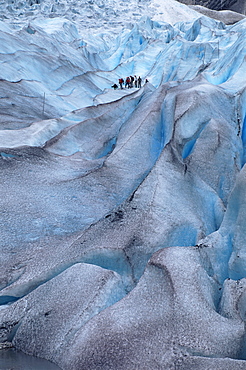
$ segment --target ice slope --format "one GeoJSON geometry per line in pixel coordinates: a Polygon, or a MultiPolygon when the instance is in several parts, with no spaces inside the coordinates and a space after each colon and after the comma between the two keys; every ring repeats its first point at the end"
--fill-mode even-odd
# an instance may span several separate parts
{"type": "MultiPolygon", "coordinates": [[[[68,17],[70,3],[57,2],[60,10],[63,3],[68,12],[61,17],[48,17],[50,2],[41,1],[30,6],[34,14],[20,14],[16,2],[9,5],[8,18],[0,22],[0,164],[1,170],[0,193],[1,260],[0,279],[0,340],[9,342],[26,353],[51,360],[64,369],[125,369],[246,369],[245,324],[246,286],[245,221],[246,77],[245,58],[246,20],[230,26],[192,12],[185,5],[170,1],[162,4],[163,19],[176,15],[178,22],[168,23],[145,17],[121,30],[110,27],[86,30],[80,19],[68,17]],[[143,80],[142,88],[112,90],[112,84],[129,75],[140,75],[143,80]],[[39,9],[45,10],[41,17],[34,16],[39,9]],[[175,9],[167,14],[166,5],[175,9]]],[[[157,9],[157,2],[150,5],[157,9]]]]}

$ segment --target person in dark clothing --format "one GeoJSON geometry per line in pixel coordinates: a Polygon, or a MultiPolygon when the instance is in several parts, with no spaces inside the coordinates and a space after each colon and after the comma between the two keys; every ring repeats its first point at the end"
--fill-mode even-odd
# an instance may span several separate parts
{"type": "Polygon", "coordinates": [[[128,77],[126,78],[125,87],[131,88],[130,87],[131,81],[130,77],[128,77]]]}
{"type": "Polygon", "coordinates": [[[142,80],[140,76],[138,78],[138,88],[142,88],[141,87],[142,80]]]}
{"type": "Polygon", "coordinates": [[[130,80],[131,80],[130,85],[131,89],[133,87],[134,77],[132,76],[130,76],[130,80]]]}
{"type": "Polygon", "coordinates": [[[124,79],[122,78],[120,78],[119,81],[120,88],[123,89],[124,79]]]}
{"type": "Polygon", "coordinates": [[[119,85],[116,84],[112,85],[112,88],[114,88],[114,90],[118,88],[118,86],[119,85]]]}
{"type": "Polygon", "coordinates": [[[136,89],[138,85],[138,80],[136,74],[134,77],[134,83],[136,89]]]}

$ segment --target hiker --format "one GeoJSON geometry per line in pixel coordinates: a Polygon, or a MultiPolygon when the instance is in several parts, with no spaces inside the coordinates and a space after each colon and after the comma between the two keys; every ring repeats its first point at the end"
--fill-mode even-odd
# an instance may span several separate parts
{"type": "Polygon", "coordinates": [[[148,83],[149,81],[146,77],[145,83],[148,83]]]}
{"type": "Polygon", "coordinates": [[[130,85],[131,89],[133,87],[134,77],[132,76],[130,76],[130,82],[131,80],[130,85]]]}
{"type": "Polygon", "coordinates": [[[120,88],[123,89],[124,79],[122,78],[120,78],[119,81],[120,88]]]}
{"type": "Polygon", "coordinates": [[[127,77],[125,83],[125,87],[131,88],[130,87],[130,83],[131,83],[130,77],[127,77]]]}
{"type": "Polygon", "coordinates": [[[116,84],[112,85],[112,88],[114,88],[114,90],[118,88],[118,86],[119,85],[116,84]]]}
{"type": "Polygon", "coordinates": [[[142,80],[140,76],[138,78],[138,88],[141,88],[141,84],[142,80]]]}
{"type": "Polygon", "coordinates": [[[134,83],[136,89],[138,85],[138,80],[136,74],[134,77],[134,83]]]}

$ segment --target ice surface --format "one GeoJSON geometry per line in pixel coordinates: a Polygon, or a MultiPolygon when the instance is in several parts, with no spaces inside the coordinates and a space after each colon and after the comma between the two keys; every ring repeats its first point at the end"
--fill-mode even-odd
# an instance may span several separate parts
{"type": "Polygon", "coordinates": [[[106,270],[95,266],[83,264],[75,264],[28,295],[17,303],[12,305],[9,310],[1,310],[1,320],[5,329],[5,336],[8,341],[14,336],[17,346],[29,354],[43,357],[54,360],[54,357],[59,358],[64,350],[72,340],[79,327],[85,323],[104,308],[112,304],[124,296],[125,292],[119,275],[114,272],[106,270]],[[33,325],[39,330],[33,332],[33,325]],[[32,332],[32,336],[26,334],[32,332]]]}
{"type": "Polygon", "coordinates": [[[170,23],[198,18],[199,14],[195,11],[173,0],[166,0],[162,2],[157,0],[142,0],[144,1],[133,0],[130,2],[123,1],[119,2],[114,0],[99,0],[89,1],[79,0],[75,2],[70,0],[47,0],[33,1],[25,0],[21,1],[17,0],[13,0],[9,3],[3,2],[0,3],[0,15],[2,19],[16,18],[19,19],[32,19],[38,16],[55,18],[60,16],[81,22],[85,28],[114,28],[121,29],[129,24],[136,23],[142,16],[147,14],[154,17],[159,21],[164,21],[170,23]]]}
{"type": "Polygon", "coordinates": [[[69,348],[65,354],[65,369],[87,368],[98,369],[102,367],[106,369],[135,369],[143,365],[147,368],[160,369],[164,368],[173,369],[195,356],[203,357],[234,357],[240,348],[243,338],[244,328],[243,321],[239,319],[226,318],[215,311],[213,298],[218,288],[215,281],[209,277],[199,262],[199,250],[192,248],[174,248],[165,249],[155,254],[150,261],[138,285],[129,295],[119,302],[105,310],[88,322],[83,329],[77,332],[73,349],[77,355],[75,360],[71,360],[72,354],[69,348]],[[223,348],[218,344],[223,342],[223,348]]]}
{"type": "Polygon", "coordinates": [[[173,0],[159,1],[104,2],[26,1],[0,2],[2,17],[0,24],[0,164],[1,170],[0,193],[1,262],[0,277],[0,341],[12,341],[16,347],[30,354],[51,360],[64,369],[109,369],[113,370],[158,369],[209,369],[213,368],[238,369],[245,367],[245,283],[246,271],[245,234],[246,89],[245,48],[246,23],[244,19],[232,25],[206,17],[173,0]],[[115,89],[111,87],[120,77],[142,76],[142,88],[115,89]]]}

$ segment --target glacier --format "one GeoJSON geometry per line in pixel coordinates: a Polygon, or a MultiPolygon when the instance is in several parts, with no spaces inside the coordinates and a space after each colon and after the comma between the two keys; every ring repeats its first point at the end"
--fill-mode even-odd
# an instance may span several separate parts
{"type": "MultiPolygon", "coordinates": [[[[204,369],[246,369],[245,313],[246,309],[245,193],[246,185],[246,18],[229,12],[215,12],[217,17],[211,18],[173,0],[158,0],[126,3],[96,1],[80,2],[35,0],[0,3],[0,164],[1,172],[0,193],[1,259],[0,280],[0,346],[9,345],[27,354],[49,360],[65,370],[204,369]],[[113,84],[130,75],[142,76],[142,88],[112,89],[113,84]]],[[[2,354],[0,349],[0,368],[5,369],[2,354]]]]}

